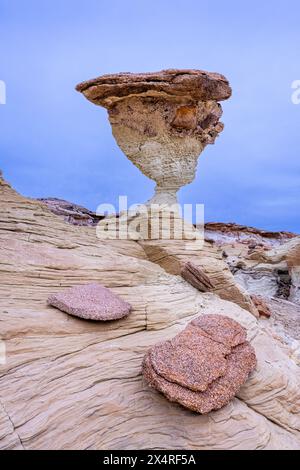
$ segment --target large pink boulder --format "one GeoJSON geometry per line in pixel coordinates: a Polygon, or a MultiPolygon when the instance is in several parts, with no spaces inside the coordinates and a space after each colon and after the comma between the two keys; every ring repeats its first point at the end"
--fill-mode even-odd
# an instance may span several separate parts
{"type": "Polygon", "coordinates": [[[156,345],[146,353],[143,364],[143,374],[149,385],[164,394],[170,401],[179,403],[185,407],[202,414],[221,408],[231,400],[245,382],[256,364],[256,357],[254,349],[246,339],[246,331],[240,324],[228,317],[220,315],[204,315],[194,320],[180,333],[172,339],[156,345]]]}

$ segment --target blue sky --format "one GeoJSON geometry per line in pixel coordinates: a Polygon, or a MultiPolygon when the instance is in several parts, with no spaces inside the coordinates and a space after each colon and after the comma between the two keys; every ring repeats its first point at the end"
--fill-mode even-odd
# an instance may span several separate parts
{"type": "Polygon", "coordinates": [[[119,195],[128,195],[129,203],[143,202],[152,195],[154,184],[140,173],[125,157],[113,139],[105,110],[86,101],[74,88],[78,82],[106,73],[125,71],[154,71],[166,68],[195,68],[224,73],[233,87],[233,97],[223,104],[225,129],[213,146],[207,146],[199,160],[197,176],[193,183],[180,191],[180,202],[185,203],[204,203],[206,221],[232,221],[274,230],[288,230],[300,232],[300,157],[300,106],[291,102],[291,83],[300,78],[300,1],[253,1],[149,0],[90,0],[86,2],[75,0],[0,0],[0,77],[7,85],[7,105],[0,105],[0,166],[6,177],[19,192],[32,197],[57,196],[95,209],[99,203],[116,203],[119,195]]]}

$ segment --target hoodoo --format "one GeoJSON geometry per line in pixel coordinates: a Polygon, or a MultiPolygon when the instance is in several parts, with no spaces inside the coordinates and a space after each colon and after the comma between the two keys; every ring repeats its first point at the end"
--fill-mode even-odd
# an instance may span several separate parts
{"type": "Polygon", "coordinates": [[[156,192],[150,203],[173,205],[177,202],[176,193],[183,186],[193,182],[199,156],[207,144],[212,144],[223,129],[223,124],[219,121],[223,111],[219,102],[231,97],[231,89],[227,80],[223,75],[197,70],[180,70],[172,69],[151,73],[122,73],[102,76],[79,84],[76,88],[90,101],[107,109],[114,136],[119,146],[128,158],[139,168],[142,173],[156,182],[156,192]]]}

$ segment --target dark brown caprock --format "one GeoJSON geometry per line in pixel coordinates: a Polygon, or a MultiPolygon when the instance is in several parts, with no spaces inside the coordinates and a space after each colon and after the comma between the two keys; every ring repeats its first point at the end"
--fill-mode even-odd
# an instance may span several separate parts
{"type": "Polygon", "coordinates": [[[105,107],[109,107],[114,103],[128,96],[151,96],[156,98],[160,95],[164,95],[170,98],[187,97],[191,100],[199,101],[214,100],[219,101],[228,99],[231,95],[231,88],[227,79],[222,75],[218,73],[214,73],[201,70],[179,69],[169,69],[157,72],[145,73],[128,73],[107,74],[81,83],[76,86],[76,90],[84,94],[91,102],[105,107]]]}

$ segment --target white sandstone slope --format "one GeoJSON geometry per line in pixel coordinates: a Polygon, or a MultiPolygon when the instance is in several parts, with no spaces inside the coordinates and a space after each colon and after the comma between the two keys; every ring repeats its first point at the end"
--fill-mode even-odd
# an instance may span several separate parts
{"type": "MultiPolygon", "coordinates": [[[[66,223],[39,202],[21,197],[0,178],[0,338],[5,341],[7,352],[7,363],[0,366],[0,449],[274,449],[300,449],[300,382],[299,369],[290,355],[288,347],[277,339],[272,329],[263,328],[252,314],[235,303],[222,299],[215,293],[201,293],[177,275],[168,273],[155,262],[154,249],[133,241],[99,241],[94,227],[76,227],[66,223]],[[141,372],[142,358],[149,347],[159,341],[172,337],[196,316],[211,313],[225,314],[235,319],[248,329],[248,337],[256,350],[258,366],[236,398],[221,410],[205,415],[199,415],[167,401],[163,396],[149,388],[142,379],[141,372]],[[69,316],[47,305],[47,299],[50,294],[75,285],[94,282],[101,282],[134,306],[130,317],[109,324],[90,322],[69,316]]],[[[214,266],[214,256],[208,256],[204,246],[203,259],[211,258],[209,266],[214,266]]],[[[219,262],[214,267],[216,278],[218,269],[224,269],[219,262]]],[[[197,259],[200,264],[202,254],[197,252],[197,259]]]]}

